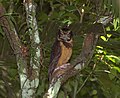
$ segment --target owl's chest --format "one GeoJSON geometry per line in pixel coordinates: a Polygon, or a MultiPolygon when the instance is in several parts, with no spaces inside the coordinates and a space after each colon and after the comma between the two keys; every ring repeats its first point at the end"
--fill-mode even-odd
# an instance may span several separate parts
{"type": "Polygon", "coordinates": [[[72,54],[72,47],[66,47],[61,41],[60,43],[61,51],[61,55],[58,62],[58,66],[62,66],[60,65],[67,63],[70,58],[72,54]]]}

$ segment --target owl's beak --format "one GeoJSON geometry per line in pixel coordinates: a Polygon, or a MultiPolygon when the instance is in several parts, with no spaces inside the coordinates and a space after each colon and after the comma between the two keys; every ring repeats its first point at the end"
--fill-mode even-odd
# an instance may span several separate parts
{"type": "Polygon", "coordinates": [[[70,38],[66,35],[65,34],[62,38],[64,42],[66,42],[70,41],[70,38]]]}

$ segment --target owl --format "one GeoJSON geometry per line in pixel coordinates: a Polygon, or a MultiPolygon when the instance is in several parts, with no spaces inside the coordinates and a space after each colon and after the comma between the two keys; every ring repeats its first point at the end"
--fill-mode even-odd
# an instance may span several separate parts
{"type": "Polygon", "coordinates": [[[60,28],[57,34],[56,39],[53,45],[51,53],[49,68],[49,73],[48,71],[49,75],[49,80],[50,82],[53,77],[53,71],[60,66],[62,66],[64,64],[68,63],[70,59],[72,54],[73,40],[73,35],[72,31],[70,31],[68,27],[65,27],[61,29],[60,28]]]}

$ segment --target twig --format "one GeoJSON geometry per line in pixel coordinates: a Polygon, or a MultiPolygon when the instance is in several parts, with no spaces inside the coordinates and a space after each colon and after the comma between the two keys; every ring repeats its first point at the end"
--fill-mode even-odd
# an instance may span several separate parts
{"type": "Polygon", "coordinates": [[[96,64],[95,63],[92,70],[84,81],[80,88],[78,90],[76,94],[78,94],[81,90],[87,81],[94,71],[95,69],[96,64]]]}

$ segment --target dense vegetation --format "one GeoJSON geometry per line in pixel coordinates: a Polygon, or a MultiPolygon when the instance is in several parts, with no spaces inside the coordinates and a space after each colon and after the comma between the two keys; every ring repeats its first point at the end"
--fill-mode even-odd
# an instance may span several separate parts
{"type": "MultiPolygon", "coordinates": [[[[51,48],[53,43],[55,39],[56,33],[60,27],[62,27],[67,24],[69,24],[71,29],[74,34],[74,42],[73,53],[71,61],[78,55],[81,50],[83,40],[85,35],[89,32],[88,29],[93,23],[102,17],[106,16],[113,15],[113,20],[106,26],[102,36],[100,37],[95,50],[94,56],[90,62],[89,66],[82,70],[79,74],[74,77],[69,79],[61,88],[59,93],[58,98],[120,98],[120,28],[119,11],[119,7],[110,0],[54,0],[34,0],[37,7],[36,12],[36,16],[38,24],[39,32],[41,41],[42,53],[43,56],[42,61],[42,67],[40,71],[40,83],[38,89],[36,93],[36,98],[42,98],[48,87],[48,68],[51,48]]],[[[19,78],[14,54],[4,33],[1,26],[0,27],[0,77],[0,98],[8,98],[8,96],[14,96],[16,97],[20,89],[19,78]]],[[[21,0],[2,0],[1,2],[4,6],[6,10],[6,14],[13,23],[18,33],[22,43],[29,45],[29,40],[27,31],[25,11],[23,4],[21,0]]]]}

